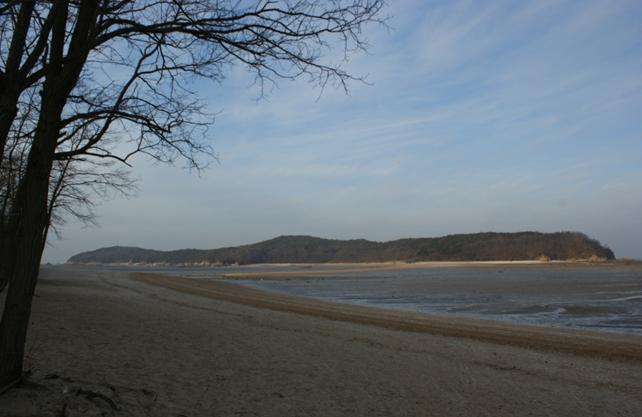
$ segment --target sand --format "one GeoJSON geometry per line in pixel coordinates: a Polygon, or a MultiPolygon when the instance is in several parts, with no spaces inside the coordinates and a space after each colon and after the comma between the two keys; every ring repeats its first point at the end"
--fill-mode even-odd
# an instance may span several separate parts
{"type": "Polygon", "coordinates": [[[227,280],[239,279],[237,280],[258,279],[283,280],[316,277],[321,278],[329,276],[336,277],[344,275],[350,275],[355,273],[393,271],[422,269],[445,268],[460,268],[507,267],[526,267],[530,266],[537,267],[558,267],[566,265],[597,265],[586,262],[574,261],[563,261],[545,262],[533,260],[523,261],[432,261],[410,262],[399,261],[383,262],[349,263],[327,263],[273,264],[257,264],[253,267],[262,268],[268,267],[277,269],[272,271],[268,270],[256,271],[233,272],[222,274],[227,280]]]}
{"type": "Polygon", "coordinates": [[[257,279],[284,280],[333,277],[331,278],[350,277],[356,273],[379,272],[387,272],[409,270],[454,268],[499,268],[505,269],[514,268],[543,268],[548,269],[571,268],[605,268],[623,270],[633,270],[638,271],[642,269],[642,262],[636,261],[592,262],[584,260],[550,261],[525,260],[521,261],[508,261],[432,261],[410,262],[399,261],[360,263],[320,263],[278,264],[266,264],[244,265],[243,268],[251,269],[256,268],[261,270],[257,271],[229,272],[220,275],[228,280],[253,280],[257,279]]]}
{"type": "Polygon", "coordinates": [[[132,274],[137,281],[163,287],[190,294],[261,308],[374,326],[403,331],[426,333],[454,337],[463,337],[487,342],[572,353],[578,355],[599,356],[609,359],[642,361],[642,337],[633,335],[606,334],[602,333],[511,324],[486,320],[418,314],[406,311],[386,310],[354,305],[333,303],[281,294],[267,292],[229,283],[211,280],[195,279],[142,273],[132,274]]]}
{"type": "Polygon", "coordinates": [[[344,306],[271,295],[221,282],[207,282],[77,268],[46,269],[38,286],[28,344],[27,366],[33,370],[32,384],[14,389],[0,397],[0,415],[52,415],[251,416],[642,416],[642,367],[640,338],[537,329],[474,321],[454,321],[402,313],[344,306]]]}

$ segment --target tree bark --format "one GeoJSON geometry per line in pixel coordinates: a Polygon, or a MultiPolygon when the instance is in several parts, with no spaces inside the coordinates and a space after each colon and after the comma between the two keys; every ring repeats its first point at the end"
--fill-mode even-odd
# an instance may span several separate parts
{"type": "Polygon", "coordinates": [[[9,248],[5,248],[5,255],[12,260],[6,271],[9,281],[3,314],[0,323],[0,386],[8,385],[22,377],[24,348],[31,309],[32,300],[37,280],[43,247],[43,234],[47,224],[47,202],[48,188],[55,142],[48,139],[57,127],[56,123],[48,126],[44,125],[39,129],[40,133],[32,146],[26,173],[19,189],[14,208],[16,212],[11,218],[13,233],[9,248]]]}

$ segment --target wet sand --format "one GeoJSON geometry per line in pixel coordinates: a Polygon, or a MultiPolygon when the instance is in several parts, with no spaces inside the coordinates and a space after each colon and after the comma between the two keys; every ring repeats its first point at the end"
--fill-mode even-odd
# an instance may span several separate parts
{"type": "Polygon", "coordinates": [[[509,324],[486,320],[418,314],[406,311],[386,310],[354,305],[333,303],[258,290],[238,285],[218,281],[139,273],[134,275],[135,279],[141,282],[159,286],[190,294],[261,308],[374,326],[397,330],[453,337],[467,338],[486,342],[572,353],[578,355],[591,355],[614,359],[642,361],[642,337],[631,335],[606,334],[593,332],[509,324]]]}
{"type": "MultiPolygon", "coordinates": [[[[525,265],[469,266],[411,269],[338,274],[329,270],[327,275],[276,279],[260,276],[252,280],[233,280],[240,284],[260,290],[312,298],[327,301],[403,310],[432,315],[463,316],[488,320],[499,320],[521,325],[538,325],[585,330],[633,333],[642,336],[642,269],[613,264],[591,265],[575,263],[571,264],[553,264],[525,265]]],[[[200,278],[185,272],[186,277],[200,278]]],[[[315,271],[320,272],[323,268],[315,266],[315,271]]]]}
{"type": "Polygon", "coordinates": [[[484,322],[418,317],[409,314],[279,297],[225,283],[85,269],[54,268],[44,271],[37,290],[28,345],[27,365],[44,388],[22,387],[0,397],[0,415],[59,415],[64,406],[66,415],[226,416],[540,416],[642,416],[642,367],[640,338],[576,332],[561,332],[484,322]],[[118,406],[116,411],[106,400],[85,393],[98,392],[118,406]]]}

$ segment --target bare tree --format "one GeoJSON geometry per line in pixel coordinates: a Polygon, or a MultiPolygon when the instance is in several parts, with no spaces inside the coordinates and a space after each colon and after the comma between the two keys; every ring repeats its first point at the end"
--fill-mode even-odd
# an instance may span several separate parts
{"type": "MultiPolygon", "coordinates": [[[[34,88],[23,94],[23,99],[18,104],[15,121],[7,135],[5,151],[0,160],[0,249],[5,248],[10,242],[11,236],[9,232],[10,223],[9,214],[13,212],[12,208],[14,204],[19,183],[25,171],[27,158],[30,150],[31,136],[36,122],[34,110],[38,108],[38,96],[34,88]]],[[[6,252],[2,251],[0,255],[0,292],[4,289],[8,281],[8,266],[10,262],[4,258],[6,252]]]]}
{"type": "Polygon", "coordinates": [[[196,93],[189,89],[188,79],[198,76],[220,81],[230,65],[243,65],[254,75],[260,86],[281,79],[305,78],[323,89],[328,83],[345,88],[354,77],[326,57],[329,50],[341,47],[345,55],[366,47],[361,30],[365,24],[378,21],[385,0],[66,0],[44,1],[10,1],[0,7],[3,28],[0,33],[0,142],[3,156],[9,132],[15,124],[21,98],[34,89],[38,93],[37,108],[29,110],[34,125],[29,135],[29,153],[9,211],[4,233],[8,236],[1,249],[3,271],[9,283],[0,329],[0,386],[16,381],[21,376],[25,336],[46,233],[49,226],[51,177],[56,162],[79,159],[112,160],[130,164],[134,156],[144,154],[163,162],[185,161],[190,168],[201,169],[213,154],[205,136],[211,121],[196,93]]]}
{"type": "MultiPolygon", "coordinates": [[[[50,180],[48,204],[48,222],[43,234],[43,245],[47,243],[47,237],[52,231],[58,239],[62,238],[62,228],[68,220],[72,219],[87,226],[98,226],[97,216],[94,210],[98,200],[110,198],[114,194],[127,197],[134,195],[137,190],[136,182],[131,176],[128,170],[117,167],[113,161],[88,161],[71,158],[63,161],[56,161],[53,166],[50,180]]],[[[11,205],[12,193],[11,188],[19,182],[20,168],[2,171],[4,177],[0,177],[1,204],[3,208],[11,205]],[[14,177],[4,176],[11,173],[14,177]]],[[[4,274],[0,278],[0,295],[8,283],[4,274]]]]}
{"type": "Polygon", "coordinates": [[[137,190],[136,181],[131,176],[129,171],[121,168],[115,167],[113,162],[95,161],[88,161],[80,163],[76,160],[57,161],[51,177],[48,209],[49,213],[49,223],[44,236],[45,243],[48,232],[53,231],[59,240],[62,236],[61,227],[65,225],[69,217],[88,226],[98,226],[97,216],[94,210],[98,199],[106,199],[111,197],[115,194],[120,196],[129,197],[135,194],[137,190]]]}
{"type": "MultiPolygon", "coordinates": [[[[114,194],[125,196],[133,195],[137,189],[136,183],[130,175],[129,171],[116,165],[117,161],[87,158],[83,155],[54,162],[50,178],[48,205],[48,226],[44,234],[44,241],[49,231],[53,231],[57,237],[61,238],[61,228],[70,217],[89,226],[98,225],[94,209],[97,199],[105,199],[114,194]]],[[[25,170],[31,135],[35,126],[31,109],[37,108],[38,94],[31,94],[19,103],[17,121],[9,133],[4,158],[0,159],[2,166],[0,173],[0,231],[4,230],[7,217],[16,196],[16,189],[25,170]]],[[[83,136],[87,132],[79,132],[73,137],[68,137],[69,146],[75,150],[83,140],[83,136]]],[[[0,294],[7,285],[6,274],[0,274],[0,294]]],[[[0,236],[3,240],[6,236],[3,232],[0,236]]],[[[5,266],[1,263],[0,268],[5,266]]]]}

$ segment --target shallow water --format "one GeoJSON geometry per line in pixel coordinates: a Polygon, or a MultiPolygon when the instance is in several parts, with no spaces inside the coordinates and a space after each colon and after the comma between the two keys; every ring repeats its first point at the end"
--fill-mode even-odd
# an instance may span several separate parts
{"type": "Polygon", "coordinates": [[[485,268],[451,268],[359,273],[358,276],[349,277],[280,281],[240,281],[241,284],[265,290],[332,301],[411,311],[430,314],[454,315],[507,321],[519,323],[642,334],[642,271],[607,268],[518,268],[494,269],[485,268]]]}
{"type": "MultiPolygon", "coordinates": [[[[603,267],[535,266],[454,267],[341,273],[334,277],[281,280],[242,280],[233,282],[264,290],[337,302],[411,311],[430,314],[453,315],[507,321],[518,323],[642,334],[642,269],[607,266],[603,267]]],[[[205,268],[141,268],[142,271],[201,278],[215,278],[227,273],[242,272],[305,271],[309,266],[260,266],[205,268]]],[[[314,270],[325,269],[330,275],[336,266],[329,265],[320,267],[314,266],[314,270]]],[[[131,266],[118,268],[131,270],[131,266]]]]}

